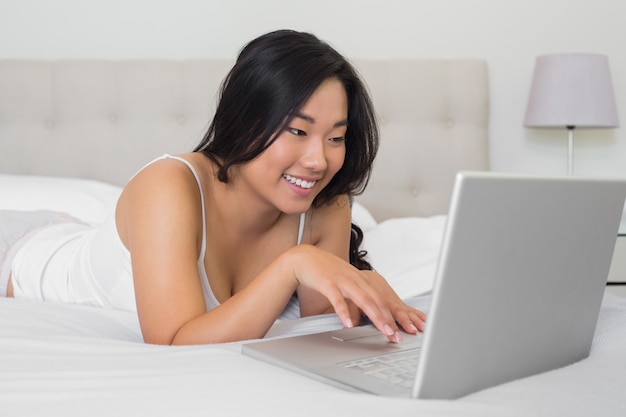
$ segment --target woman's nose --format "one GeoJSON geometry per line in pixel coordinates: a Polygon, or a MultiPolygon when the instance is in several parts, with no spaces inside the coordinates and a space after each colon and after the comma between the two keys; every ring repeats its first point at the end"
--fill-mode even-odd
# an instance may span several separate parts
{"type": "Polygon", "coordinates": [[[323,139],[313,139],[309,141],[305,154],[301,157],[302,165],[308,169],[316,171],[322,171],[326,169],[328,164],[327,163],[326,152],[323,139]]]}

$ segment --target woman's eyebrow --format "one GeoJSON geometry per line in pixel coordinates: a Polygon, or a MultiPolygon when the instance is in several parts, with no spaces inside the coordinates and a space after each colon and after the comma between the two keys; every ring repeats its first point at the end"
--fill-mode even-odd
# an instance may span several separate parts
{"type": "MultiPolygon", "coordinates": [[[[296,117],[302,119],[307,122],[314,124],[316,120],[312,117],[308,115],[301,113],[296,113],[294,117],[296,117]]],[[[337,127],[346,126],[348,125],[348,120],[346,119],[342,119],[334,124],[333,127],[337,127]]]]}

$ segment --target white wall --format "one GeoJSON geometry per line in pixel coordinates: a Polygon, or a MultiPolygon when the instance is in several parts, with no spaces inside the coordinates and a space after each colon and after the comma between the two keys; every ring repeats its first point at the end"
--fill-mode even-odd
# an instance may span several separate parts
{"type": "Polygon", "coordinates": [[[108,58],[159,57],[172,58],[233,57],[244,43],[263,32],[279,28],[290,28],[312,31],[351,58],[423,57],[430,58],[478,57],[486,59],[489,64],[491,92],[491,157],[493,170],[535,172],[561,174],[566,172],[567,134],[565,130],[525,129],[522,125],[535,56],[548,53],[575,52],[601,53],[609,55],[620,118],[625,127],[616,129],[575,130],[575,174],[626,176],[626,23],[626,2],[617,0],[226,0],[0,0],[0,58],[108,58]]]}

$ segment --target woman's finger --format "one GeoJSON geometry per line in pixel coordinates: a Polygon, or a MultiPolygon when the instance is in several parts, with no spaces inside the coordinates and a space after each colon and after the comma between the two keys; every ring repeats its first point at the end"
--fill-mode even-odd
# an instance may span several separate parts
{"type": "Polygon", "coordinates": [[[335,312],[340,319],[342,323],[345,328],[350,328],[354,327],[354,323],[352,319],[352,315],[350,309],[346,300],[339,292],[330,290],[329,293],[324,294],[331,304],[335,312]]]}
{"type": "Polygon", "coordinates": [[[408,333],[415,334],[419,332],[424,330],[425,320],[425,314],[418,310],[408,307],[400,313],[395,315],[396,319],[402,328],[404,330],[408,333]]]}
{"type": "Polygon", "coordinates": [[[419,330],[414,320],[409,311],[404,311],[403,312],[394,316],[396,320],[402,329],[406,332],[412,334],[416,334],[419,330]]]}
{"type": "Polygon", "coordinates": [[[391,313],[386,306],[381,306],[372,299],[365,296],[362,300],[353,300],[362,310],[376,328],[392,342],[395,343],[401,343],[402,338],[399,332],[396,322],[391,313]]]}

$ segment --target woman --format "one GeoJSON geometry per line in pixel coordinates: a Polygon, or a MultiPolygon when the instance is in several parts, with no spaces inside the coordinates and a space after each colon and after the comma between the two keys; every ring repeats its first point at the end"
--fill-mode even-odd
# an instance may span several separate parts
{"type": "Polygon", "coordinates": [[[349,196],[361,191],[367,181],[378,144],[377,128],[367,91],[350,64],[335,50],[312,35],[291,31],[276,31],[253,40],[242,51],[223,84],[216,114],[203,140],[193,152],[177,156],[164,155],[140,170],[123,189],[113,215],[98,229],[62,217],[39,221],[54,224],[38,229],[14,245],[7,294],[11,296],[80,303],[137,311],[145,342],[163,344],[215,343],[262,337],[279,316],[292,317],[295,310],[303,317],[335,311],[346,328],[358,323],[362,311],[391,342],[401,342],[398,325],[411,334],[423,329],[425,317],[421,312],[405,305],[379,274],[353,266],[366,267],[354,239],[360,232],[351,228],[349,196]]]}

